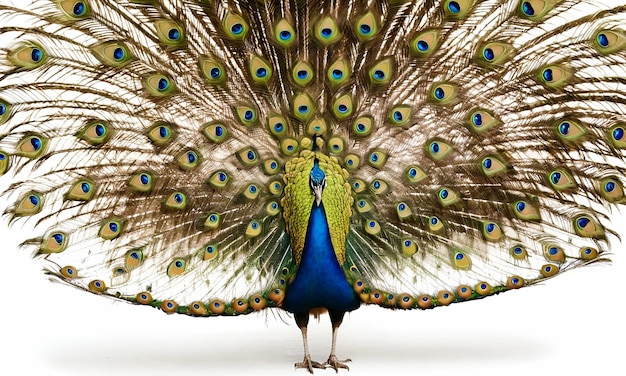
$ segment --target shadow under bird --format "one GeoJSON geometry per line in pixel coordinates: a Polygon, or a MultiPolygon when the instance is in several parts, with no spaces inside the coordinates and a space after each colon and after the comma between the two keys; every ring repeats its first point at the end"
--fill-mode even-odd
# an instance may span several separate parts
{"type": "Polygon", "coordinates": [[[345,314],[366,303],[392,309],[427,309],[478,299],[541,282],[571,269],[608,260],[612,208],[625,203],[626,95],[626,1],[516,0],[315,1],[171,0],[35,0],[31,2],[0,0],[0,181],[7,187],[1,195],[5,221],[30,230],[22,245],[34,252],[50,275],[80,289],[172,313],[196,316],[240,315],[272,308],[290,311],[303,334],[304,358],[297,368],[349,368],[336,354],[337,331],[345,314]],[[328,312],[332,326],[332,348],[326,362],[312,361],[307,344],[308,317],[328,312]]]}

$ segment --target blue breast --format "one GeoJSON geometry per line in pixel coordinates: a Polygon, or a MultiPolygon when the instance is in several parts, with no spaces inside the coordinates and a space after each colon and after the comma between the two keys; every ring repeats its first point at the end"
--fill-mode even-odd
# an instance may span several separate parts
{"type": "Polygon", "coordinates": [[[306,312],[313,308],[322,307],[330,310],[343,311],[350,311],[359,307],[360,302],[358,297],[348,282],[342,269],[337,260],[332,244],[323,204],[318,207],[314,202],[309,222],[302,258],[294,279],[286,290],[286,296],[281,307],[290,312],[306,312]]]}

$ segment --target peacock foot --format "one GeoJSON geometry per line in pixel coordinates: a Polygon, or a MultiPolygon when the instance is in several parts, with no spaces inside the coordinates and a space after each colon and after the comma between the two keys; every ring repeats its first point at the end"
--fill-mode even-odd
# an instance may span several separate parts
{"type": "Polygon", "coordinates": [[[315,368],[324,369],[326,368],[325,363],[324,364],[314,361],[311,360],[310,356],[305,356],[302,362],[298,363],[295,363],[295,367],[296,369],[300,368],[304,368],[306,369],[312,374],[314,373],[313,369],[315,368]]]}
{"type": "Polygon", "coordinates": [[[338,370],[341,368],[345,369],[349,371],[349,367],[344,363],[351,362],[351,359],[339,360],[335,355],[331,355],[328,359],[323,365],[326,368],[333,368],[338,374],[338,370]]]}

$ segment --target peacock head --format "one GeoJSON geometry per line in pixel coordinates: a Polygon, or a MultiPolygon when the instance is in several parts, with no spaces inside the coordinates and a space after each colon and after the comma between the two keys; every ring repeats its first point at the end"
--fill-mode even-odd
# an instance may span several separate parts
{"type": "Polygon", "coordinates": [[[325,174],[319,166],[319,160],[315,157],[313,169],[311,169],[309,181],[312,194],[315,196],[315,202],[318,207],[321,203],[322,197],[322,193],[326,184],[326,178],[325,174]]]}

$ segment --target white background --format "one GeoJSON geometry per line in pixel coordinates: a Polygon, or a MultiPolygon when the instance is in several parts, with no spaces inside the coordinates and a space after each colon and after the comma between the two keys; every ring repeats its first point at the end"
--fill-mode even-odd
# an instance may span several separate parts
{"type": "MultiPolygon", "coordinates": [[[[374,307],[364,307],[347,316],[339,333],[338,356],[352,358],[350,375],[410,374],[429,375],[583,375],[626,375],[626,315],[625,300],[626,258],[623,244],[613,243],[613,263],[568,272],[544,284],[480,300],[427,311],[392,311],[374,307]]],[[[9,231],[3,224],[0,228],[0,300],[0,375],[251,375],[307,375],[305,370],[293,370],[293,363],[302,360],[301,334],[290,318],[285,316],[286,325],[273,313],[230,318],[195,318],[179,315],[168,316],[157,310],[118,302],[49,282],[26,253],[17,248],[14,229],[9,231]]],[[[314,360],[325,361],[330,347],[330,326],[326,315],[319,324],[313,320],[309,326],[311,351],[314,360]]],[[[619,234],[626,234],[626,212],[613,218],[619,234]]],[[[317,375],[333,375],[334,370],[318,371],[317,375]]]]}
{"type": "MultiPolygon", "coordinates": [[[[338,356],[352,358],[350,375],[377,375],[387,372],[427,375],[547,375],[553,372],[560,375],[625,375],[626,309],[624,305],[625,295],[626,259],[623,244],[613,243],[613,264],[595,266],[568,272],[539,286],[531,287],[480,300],[427,311],[394,311],[373,307],[364,307],[347,316],[339,332],[338,356]]],[[[293,363],[302,359],[301,334],[291,319],[285,315],[286,325],[276,314],[254,314],[240,317],[198,318],[165,314],[155,309],[117,302],[48,281],[27,253],[18,250],[11,233],[3,227],[1,234],[2,271],[0,275],[0,374],[53,375],[307,375],[305,370],[293,370],[293,363]]],[[[309,323],[312,358],[322,361],[326,359],[330,346],[330,325],[325,315],[318,324],[314,319],[309,323]]],[[[626,213],[614,218],[619,232],[626,235],[626,213]]],[[[334,370],[318,371],[317,374],[334,375],[334,370]]]]}

